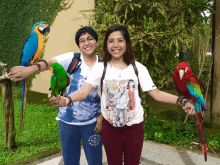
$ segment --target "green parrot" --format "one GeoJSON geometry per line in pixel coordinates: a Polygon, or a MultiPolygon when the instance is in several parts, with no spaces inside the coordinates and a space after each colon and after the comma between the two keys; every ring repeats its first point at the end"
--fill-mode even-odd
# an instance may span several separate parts
{"type": "Polygon", "coordinates": [[[71,80],[69,72],[68,74],[61,65],[57,63],[54,63],[50,65],[50,72],[53,74],[51,78],[50,89],[48,90],[52,90],[51,95],[50,94],[48,95],[49,97],[53,96],[57,96],[59,95],[63,96],[64,92],[65,92],[67,87],[70,83],[71,80]]]}

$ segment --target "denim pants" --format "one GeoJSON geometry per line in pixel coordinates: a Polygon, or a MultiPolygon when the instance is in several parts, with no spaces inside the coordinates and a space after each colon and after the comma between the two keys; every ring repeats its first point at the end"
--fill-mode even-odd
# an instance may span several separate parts
{"type": "Polygon", "coordinates": [[[59,129],[61,145],[62,152],[64,163],[66,165],[79,165],[80,163],[80,154],[81,148],[80,139],[82,139],[83,146],[85,154],[87,159],[88,165],[102,165],[102,148],[101,133],[95,133],[94,130],[95,127],[97,122],[92,123],[92,124],[80,126],[76,125],[72,125],[59,121],[59,129]]]}

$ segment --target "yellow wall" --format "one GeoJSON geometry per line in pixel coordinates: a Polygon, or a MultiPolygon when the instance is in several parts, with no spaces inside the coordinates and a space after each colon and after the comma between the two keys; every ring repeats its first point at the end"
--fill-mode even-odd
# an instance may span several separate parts
{"type": "MultiPolygon", "coordinates": [[[[89,19],[87,19],[78,11],[85,10],[89,10],[94,8],[94,0],[74,0],[73,4],[72,4],[71,8],[65,11],[61,11],[57,16],[54,22],[51,26],[50,32],[47,36],[48,40],[45,46],[44,53],[44,59],[52,58],[54,56],[60,55],[60,54],[68,52],[79,52],[79,50],[75,42],[75,34],[78,29],[82,27],[80,25],[85,26],[89,24],[89,19]]],[[[31,90],[34,91],[44,93],[49,93],[50,82],[51,74],[49,71],[45,71],[36,76],[36,79],[33,80],[33,82],[31,90]]],[[[89,16],[88,13],[87,16],[89,16]]]]}

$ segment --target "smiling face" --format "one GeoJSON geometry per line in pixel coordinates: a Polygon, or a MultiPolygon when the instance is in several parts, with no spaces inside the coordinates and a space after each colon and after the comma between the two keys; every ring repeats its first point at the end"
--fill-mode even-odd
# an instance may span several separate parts
{"type": "Polygon", "coordinates": [[[87,33],[82,34],[79,38],[79,48],[83,55],[90,56],[94,55],[96,54],[96,50],[98,46],[98,43],[92,35],[86,32],[87,33]]]}
{"type": "Polygon", "coordinates": [[[122,59],[126,49],[126,41],[121,32],[119,31],[116,31],[112,32],[109,36],[107,40],[107,49],[110,54],[111,54],[113,60],[114,59],[118,59],[116,60],[122,59]]]}

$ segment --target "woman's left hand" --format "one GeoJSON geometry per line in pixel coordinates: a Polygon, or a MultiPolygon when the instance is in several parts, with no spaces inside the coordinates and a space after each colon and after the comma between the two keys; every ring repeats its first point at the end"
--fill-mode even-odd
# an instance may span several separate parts
{"type": "Polygon", "coordinates": [[[103,117],[102,114],[100,115],[95,119],[97,119],[97,123],[95,128],[94,131],[96,133],[101,132],[102,126],[102,121],[103,117]]]}
{"type": "Polygon", "coordinates": [[[52,104],[59,107],[66,107],[68,104],[70,100],[66,97],[65,97],[58,95],[57,97],[53,97],[48,100],[52,103],[50,104],[52,104]]]}
{"type": "MultiPolygon", "coordinates": [[[[185,104],[186,105],[182,107],[183,110],[190,115],[195,115],[196,114],[195,107],[192,103],[188,102],[185,104]]],[[[186,99],[182,99],[184,100],[181,102],[185,103],[183,102],[187,100],[186,99]]],[[[182,105],[181,104],[181,106],[182,106],[182,105]]]]}

